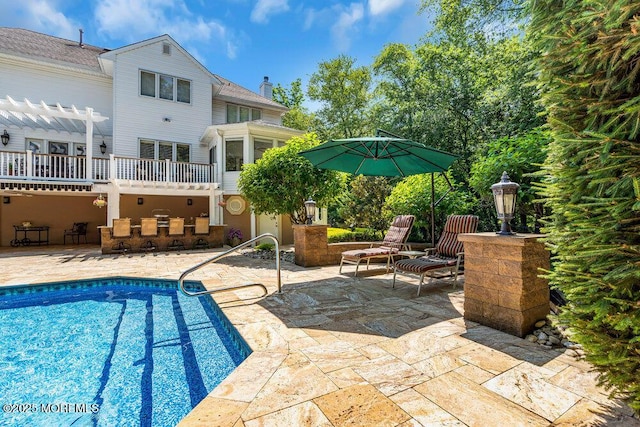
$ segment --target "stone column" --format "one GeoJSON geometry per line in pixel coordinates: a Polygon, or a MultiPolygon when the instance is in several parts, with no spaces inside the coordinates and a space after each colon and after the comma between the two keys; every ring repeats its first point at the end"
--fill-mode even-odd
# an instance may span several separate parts
{"type": "Polygon", "coordinates": [[[295,256],[295,264],[305,267],[327,265],[327,249],[328,245],[327,240],[327,225],[314,225],[293,225],[295,256]]]}
{"type": "Polygon", "coordinates": [[[534,329],[534,325],[538,320],[545,319],[550,312],[548,280],[539,277],[540,269],[550,269],[550,254],[538,239],[544,235],[536,234],[518,234],[511,236],[500,236],[495,233],[460,234],[459,240],[464,242],[464,292],[465,296],[464,309],[464,318],[523,338],[534,329]]]}

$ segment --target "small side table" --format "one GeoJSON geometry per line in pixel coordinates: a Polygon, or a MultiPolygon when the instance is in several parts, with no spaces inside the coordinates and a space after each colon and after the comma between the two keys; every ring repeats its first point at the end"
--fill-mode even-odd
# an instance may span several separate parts
{"type": "Polygon", "coordinates": [[[414,251],[408,250],[410,251],[400,251],[396,254],[402,256],[406,256],[410,258],[411,259],[417,258],[417,257],[426,255],[426,252],[424,251],[414,251]]]}

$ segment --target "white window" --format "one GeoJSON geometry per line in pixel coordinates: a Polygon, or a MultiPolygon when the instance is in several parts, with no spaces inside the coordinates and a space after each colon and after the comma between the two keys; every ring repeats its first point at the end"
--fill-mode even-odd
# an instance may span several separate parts
{"type": "Polygon", "coordinates": [[[139,139],[139,157],[145,159],[164,160],[168,160],[182,162],[190,162],[190,145],[188,144],[165,141],[161,141],[146,139],[139,139]]]}
{"type": "Polygon", "coordinates": [[[140,95],[190,104],[191,100],[191,81],[173,76],[145,71],[140,70],[140,95]]]}
{"type": "Polygon", "coordinates": [[[227,104],[227,123],[236,123],[249,121],[254,120],[258,120],[262,118],[261,110],[253,108],[231,104],[227,104]]]}
{"type": "Polygon", "coordinates": [[[240,171],[243,163],[243,140],[241,139],[239,140],[226,140],[225,149],[226,147],[226,157],[225,161],[226,167],[226,171],[240,171]]]}
{"type": "Polygon", "coordinates": [[[268,149],[273,148],[273,143],[270,141],[264,140],[260,140],[256,139],[255,141],[254,139],[254,162],[260,159],[268,149]]]}
{"type": "Polygon", "coordinates": [[[163,99],[172,100],[174,99],[174,86],[173,81],[174,81],[173,77],[165,75],[160,75],[159,86],[159,97],[163,99]]]}

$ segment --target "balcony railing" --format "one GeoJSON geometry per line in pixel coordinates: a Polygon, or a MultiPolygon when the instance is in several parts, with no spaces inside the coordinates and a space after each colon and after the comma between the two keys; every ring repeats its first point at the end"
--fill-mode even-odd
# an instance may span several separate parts
{"type": "Polygon", "coordinates": [[[51,154],[36,154],[31,151],[21,152],[0,151],[0,178],[6,179],[66,182],[105,182],[111,179],[135,181],[145,181],[179,183],[213,183],[215,178],[215,165],[134,158],[113,156],[109,159],[99,158],[92,158],[91,177],[87,178],[86,157],[51,154]]]}
{"type": "Polygon", "coordinates": [[[117,179],[143,181],[188,183],[209,183],[214,182],[214,165],[182,162],[175,162],[168,160],[155,160],[124,157],[114,157],[112,175],[117,179]]]}

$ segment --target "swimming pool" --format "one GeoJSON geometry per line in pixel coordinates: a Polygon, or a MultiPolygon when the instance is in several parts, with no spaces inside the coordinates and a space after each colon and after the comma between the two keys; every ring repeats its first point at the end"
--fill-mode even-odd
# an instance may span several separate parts
{"type": "MultiPolygon", "coordinates": [[[[210,297],[187,297],[177,291],[177,281],[122,278],[109,278],[0,289],[0,398],[3,410],[0,416],[0,425],[149,426],[174,426],[249,355],[250,349],[210,297]]],[[[192,281],[189,285],[193,290],[203,290],[202,285],[192,281]]]]}

